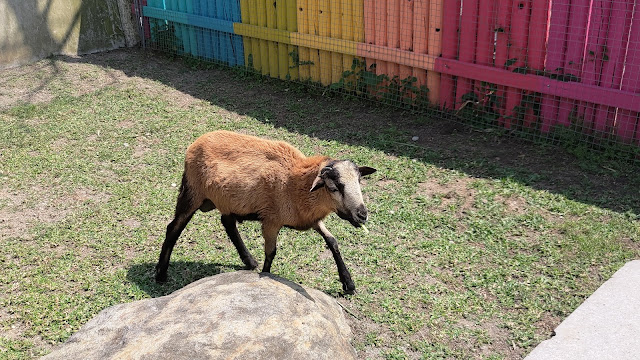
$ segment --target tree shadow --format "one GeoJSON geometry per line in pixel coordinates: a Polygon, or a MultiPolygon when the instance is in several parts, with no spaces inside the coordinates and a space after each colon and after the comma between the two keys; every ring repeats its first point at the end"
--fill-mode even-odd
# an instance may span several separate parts
{"type": "Polygon", "coordinates": [[[192,283],[200,279],[225,272],[242,270],[245,267],[238,265],[200,262],[180,261],[170,263],[167,282],[163,284],[159,284],[155,282],[154,275],[155,263],[141,263],[132,265],[128,270],[127,275],[127,280],[135,284],[148,295],[153,298],[167,295],[192,283]]]}
{"type": "Polygon", "coordinates": [[[264,123],[320,139],[378,149],[390,155],[407,157],[438,166],[463,172],[473,177],[510,180],[537,189],[562,195],[570,199],[620,212],[640,213],[640,203],[637,199],[640,186],[640,168],[637,163],[604,160],[595,156],[577,156],[557,146],[537,144],[496,129],[480,129],[465,125],[442,113],[425,114],[394,108],[370,101],[333,94],[328,96],[321,89],[249,74],[242,70],[217,67],[191,61],[169,59],[161,54],[137,49],[127,49],[63,60],[88,63],[119,70],[130,76],[142,77],[154,80],[239,115],[248,115],[264,123]]]}

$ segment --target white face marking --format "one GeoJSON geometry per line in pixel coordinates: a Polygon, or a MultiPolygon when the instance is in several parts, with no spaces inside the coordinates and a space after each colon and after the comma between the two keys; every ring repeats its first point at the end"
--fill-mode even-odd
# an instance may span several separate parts
{"type": "Polygon", "coordinates": [[[352,163],[348,161],[341,161],[334,164],[333,168],[338,175],[337,182],[330,178],[325,179],[326,186],[332,197],[336,202],[338,210],[355,218],[357,209],[364,208],[364,203],[359,182],[360,176],[358,168],[352,163]]]}

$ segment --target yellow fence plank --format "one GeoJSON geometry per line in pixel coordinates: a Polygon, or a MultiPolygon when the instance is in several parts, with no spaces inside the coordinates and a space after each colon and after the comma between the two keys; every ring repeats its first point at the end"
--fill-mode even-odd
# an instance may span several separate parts
{"type": "MultiPolygon", "coordinates": [[[[298,29],[297,32],[303,34],[309,34],[308,0],[297,0],[297,25],[298,29]]],[[[310,79],[310,75],[309,66],[305,65],[310,61],[310,49],[307,47],[298,46],[299,52],[298,63],[303,65],[298,65],[300,80],[305,81],[310,79]]]]}
{"type": "MultiPolygon", "coordinates": [[[[282,43],[277,43],[277,54],[278,70],[279,78],[283,80],[287,79],[289,75],[288,66],[288,49],[287,45],[282,43]]],[[[276,25],[277,29],[282,30],[287,30],[287,17],[286,0],[275,0],[276,20],[276,25]]]]}
{"type": "MultiPolygon", "coordinates": [[[[272,41],[268,41],[268,53],[269,73],[271,77],[279,77],[278,58],[278,44],[272,41]]],[[[272,0],[261,0],[265,3],[267,23],[266,25],[269,29],[273,29],[277,28],[276,3],[272,0]]]]}
{"type": "MultiPolygon", "coordinates": [[[[286,0],[286,30],[292,33],[298,31],[297,26],[297,13],[296,0],[286,0]]],[[[293,54],[297,53],[297,48],[292,45],[287,45],[287,60],[289,71],[290,79],[295,80],[299,80],[299,70],[293,60],[294,59],[293,54]]]]}
{"type": "MultiPolygon", "coordinates": [[[[260,44],[258,39],[248,34],[246,35],[252,38],[250,39],[251,45],[251,57],[253,64],[254,69],[259,72],[263,71],[262,70],[262,57],[260,53],[260,44]]],[[[258,9],[256,1],[249,0],[249,24],[256,26],[258,26],[258,9]]],[[[236,26],[246,24],[234,24],[234,32],[237,34],[236,26]]]]}
{"type": "MultiPolygon", "coordinates": [[[[268,41],[260,39],[259,41],[260,55],[262,67],[262,75],[269,75],[270,71],[269,60],[268,41]]],[[[264,0],[257,0],[257,24],[259,27],[266,28],[267,26],[267,15],[266,4],[264,0]]]]}
{"type": "MultiPolygon", "coordinates": [[[[331,33],[331,11],[330,6],[331,0],[319,0],[318,13],[318,35],[325,37],[330,37],[331,33]]],[[[320,81],[322,85],[327,86],[331,84],[332,78],[332,65],[331,60],[332,60],[330,52],[320,50],[319,55],[320,77],[320,81]]]]}
{"type": "MultiPolygon", "coordinates": [[[[314,35],[319,35],[319,0],[308,0],[308,4],[309,26],[309,34],[314,35]]],[[[319,51],[315,48],[311,48],[309,54],[310,54],[309,58],[310,66],[309,64],[310,74],[311,80],[315,82],[320,82],[320,64],[319,51]]]]}

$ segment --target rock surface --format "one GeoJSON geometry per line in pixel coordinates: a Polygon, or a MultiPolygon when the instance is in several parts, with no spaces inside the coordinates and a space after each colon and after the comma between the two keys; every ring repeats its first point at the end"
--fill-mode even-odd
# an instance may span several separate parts
{"type": "Polygon", "coordinates": [[[85,325],[64,344],[43,359],[281,359],[355,359],[356,353],[350,342],[352,334],[341,308],[334,299],[319,291],[305,288],[273,275],[248,271],[230,272],[199,280],[167,296],[118,305],[105,309],[85,325]]]}

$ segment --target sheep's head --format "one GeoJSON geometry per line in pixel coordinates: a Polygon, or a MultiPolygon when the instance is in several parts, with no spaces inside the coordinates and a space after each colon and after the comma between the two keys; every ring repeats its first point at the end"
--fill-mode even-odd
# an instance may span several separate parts
{"type": "Polygon", "coordinates": [[[359,181],[361,177],[374,173],[376,169],[369,167],[359,167],[351,161],[345,160],[334,160],[321,167],[312,185],[311,192],[324,188],[328,191],[335,204],[337,215],[341,218],[348,221],[355,227],[359,227],[367,221],[368,215],[367,210],[364,204],[359,181]]]}

